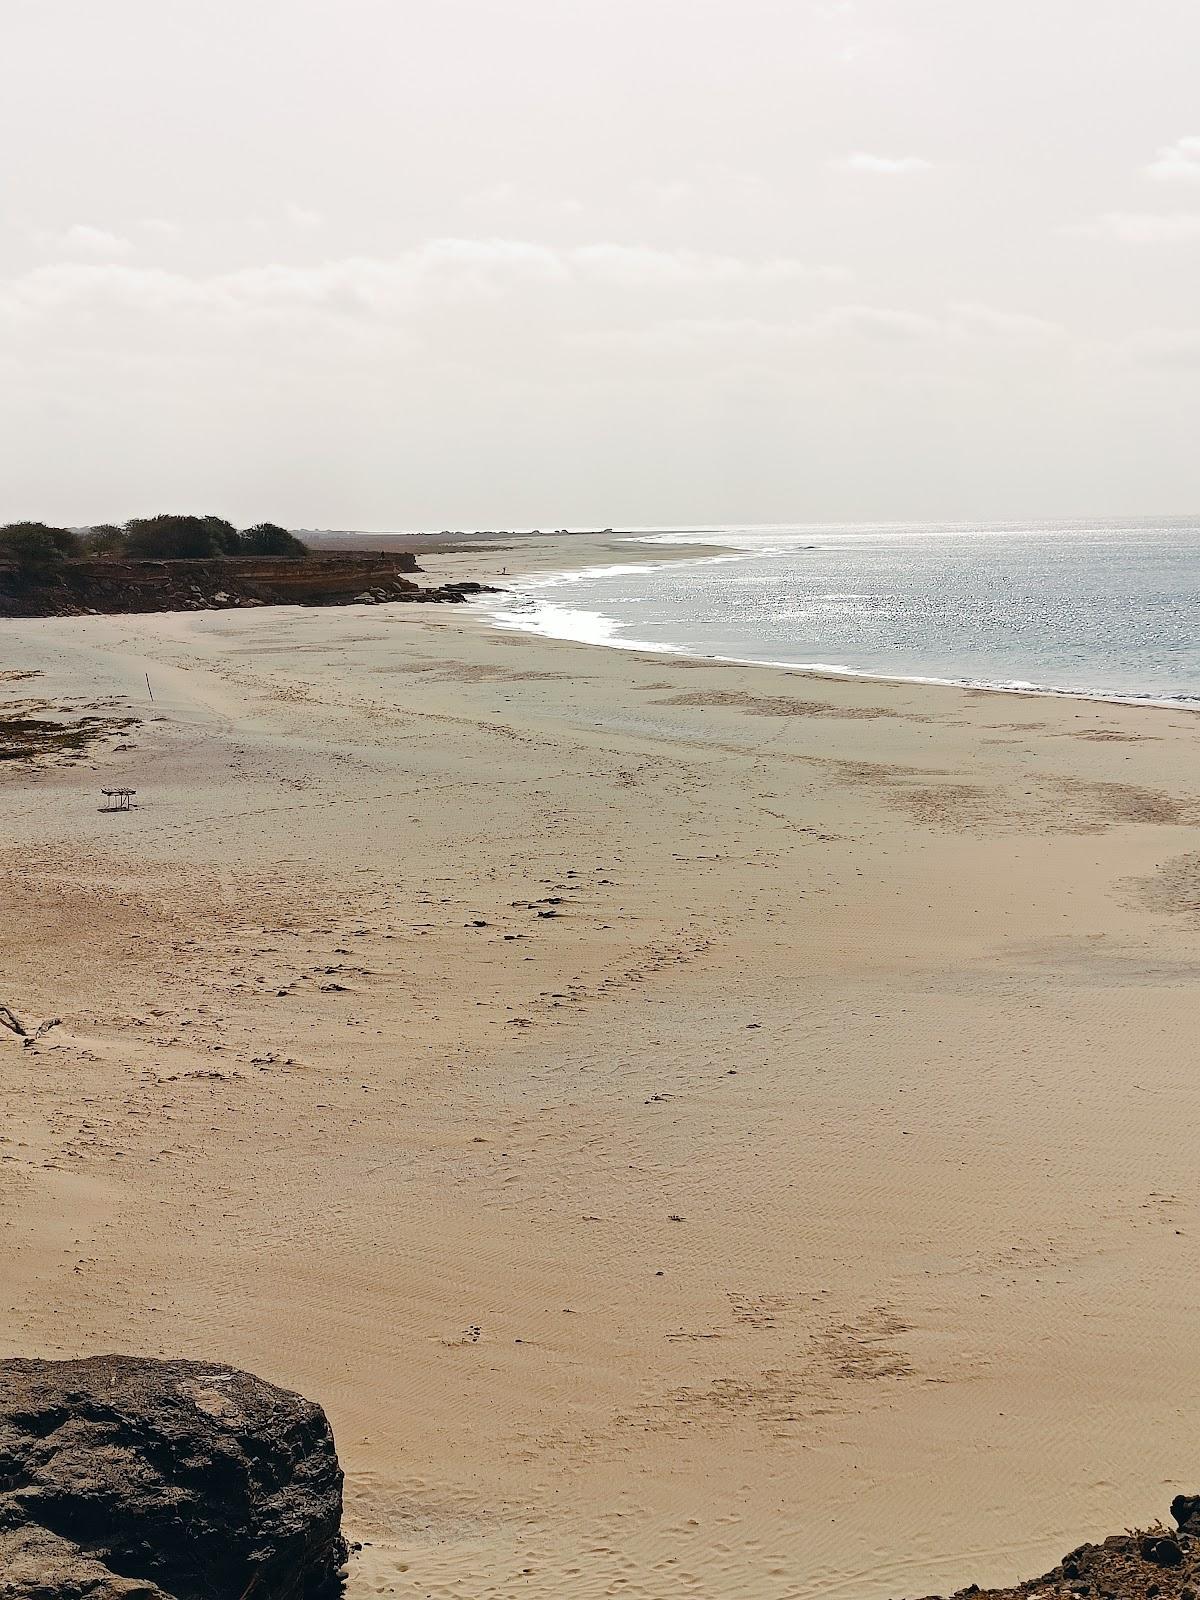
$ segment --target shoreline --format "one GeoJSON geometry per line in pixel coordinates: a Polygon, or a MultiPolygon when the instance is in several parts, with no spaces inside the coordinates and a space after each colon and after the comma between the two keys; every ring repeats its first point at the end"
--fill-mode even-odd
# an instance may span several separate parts
{"type": "MultiPolygon", "coordinates": [[[[1093,704],[1108,704],[1190,712],[1200,711],[1200,696],[1154,697],[1092,691],[996,683],[985,680],[951,679],[910,675],[877,673],[829,664],[795,664],[759,658],[727,656],[689,650],[682,646],[656,645],[641,641],[578,638],[545,633],[536,628],[498,622],[492,625],[539,638],[579,644],[589,648],[612,649],[678,658],[702,664],[762,668],[816,681],[861,681],[871,683],[920,686],[1021,697],[1076,700],[1093,704]]],[[[477,612],[488,609],[480,603],[477,612]]]]}
{"type": "MultiPolygon", "coordinates": [[[[548,633],[535,626],[499,620],[498,601],[471,594],[449,594],[454,584],[476,588],[475,574],[519,580],[540,578],[545,585],[561,578],[602,574],[619,566],[736,560],[743,551],[706,540],[712,530],[698,530],[695,542],[660,540],[662,530],[561,535],[505,535],[506,543],[482,541],[470,534],[421,546],[415,536],[403,536],[404,548],[432,563],[423,573],[445,566],[450,574],[440,586],[426,586],[428,592],[404,597],[407,603],[444,603],[447,598],[467,600],[472,616],[489,615],[492,628],[560,642],[688,660],[698,663],[770,670],[817,681],[858,681],[888,685],[945,688],[961,691],[1184,711],[1200,710],[1200,695],[1158,696],[910,674],[873,672],[833,663],[793,663],[763,658],[720,655],[668,644],[548,633]],[[592,546],[625,556],[621,562],[597,563],[592,546]],[[525,562],[521,571],[512,574],[498,559],[515,554],[525,562]],[[662,555],[664,549],[680,551],[679,555],[662,555]],[[462,577],[463,567],[474,576],[462,577]]],[[[365,534],[352,544],[313,547],[316,555],[327,557],[332,553],[344,562],[363,561],[362,548],[370,546],[371,536],[365,534]]],[[[162,612],[139,609],[98,613],[115,616],[174,615],[180,608],[162,612]]],[[[55,612],[26,616],[0,617],[0,621],[50,620],[55,612]]],[[[529,592],[492,585],[491,592],[499,596],[529,592]]],[[[287,601],[266,603],[273,610],[287,609],[287,601]]],[[[356,599],[338,599],[337,605],[353,605],[356,599]]],[[[601,613],[588,613],[604,621],[612,621],[601,613]]],[[[382,535],[395,542],[402,536],[382,535]]]]}
{"type": "MultiPolygon", "coordinates": [[[[861,679],[869,682],[922,685],[1009,695],[1076,699],[1088,702],[1188,710],[1200,709],[1200,694],[1156,695],[1068,688],[977,679],[955,679],[924,675],[875,672],[832,663],[793,663],[765,658],[707,653],[684,645],[657,644],[641,640],[624,640],[615,635],[602,638],[548,632],[534,624],[496,620],[495,626],[540,637],[621,650],[682,657],[701,662],[770,669],[807,677],[838,679],[861,679]]],[[[663,541],[655,545],[656,535],[634,533],[617,536],[630,544],[649,545],[659,554],[636,556],[630,551],[629,564],[703,563],[733,560],[752,552],[718,544],[663,541]],[[679,555],[664,556],[661,551],[678,549],[679,555]]],[[[624,563],[575,563],[548,571],[536,567],[524,576],[541,578],[542,582],[525,590],[513,589],[514,594],[537,592],[537,588],[553,584],[554,579],[603,575],[624,563]]],[[[603,612],[585,613],[604,623],[621,624],[603,612]]],[[[485,608],[499,620],[495,601],[485,608]]]]}
{"type": "MultiPolygon", "coordinates": [[[[697,1591],[747,1600],[884,1600],[1044,1570],[1073,1540],[1151,1521],[1172,1491],[1195,1487],[1190,1419],[1200,1387],[1178,1356],[1195,1321],[1200,1211],[1189,1178],[1200,1100],[1186,1045],[1200,1019],[1192,857],[1199,817],[1191,719],[1157,707],[848,679],[587,646],[498,630],[471,608],[349,607],[89,618],[0,625],[8,662],[43,677],[0,684],[3,698],[70,696],[74,710],[141,714],[130,749],[0,773],[3,1000],[30,1024],[63,1019],[32,1047],[4,1049],[2,1166],[11,1287],[0,1321],[3,1354],[78,1355],[112,1348],[231,1361],[325,1404],[346,1470],[352,1600],[384,1590],[582,1598],[613,1582],[657,1600],[697,1591]],[[137,786],[133,815],[97,815],[100,784],[137,786]]],[[[491,576],[475,551],[428,558],[439,579],[491,576]]]]}

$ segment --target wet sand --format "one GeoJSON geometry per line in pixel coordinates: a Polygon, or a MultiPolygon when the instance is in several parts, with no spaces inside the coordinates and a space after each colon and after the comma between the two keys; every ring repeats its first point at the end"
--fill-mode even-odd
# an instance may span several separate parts
{"type": "MultiPolygon", "coordinates": [[[[62,1018],[31,1047],[0,1030],[1,1354],[74,1355],[114,1350],[226,1359],[322,1401],[339,1437],[355,1556],[349,1595],[881,1599],[1042,1571],[1078,1540],[1153,1519],[1174,1491],[1195,1489],[1199,1087],[1192,1059],[1200,1014],[1200,786],[1195,717],[1179,711],[815,677],[568,644],[499,631],[459,608],[228,612],[0,624],[0,670],[41,672],[0,691],[144,720],[101,752],[0,771],[0,998],[30,1024],[62,1018]],[[136,812],[100,815],[100,786],[135,785],[136,812]]],[[[609,540],[432,557],[431,579],[627,557],[609,540]]]]}

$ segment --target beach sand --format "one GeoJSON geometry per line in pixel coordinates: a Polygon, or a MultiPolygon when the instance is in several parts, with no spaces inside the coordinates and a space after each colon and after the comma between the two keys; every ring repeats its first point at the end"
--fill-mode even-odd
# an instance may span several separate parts
{"type": "MultiPolygon", "coordinates": [[[[1157,1517],[1172,1492],[1197,1486],[1200,1079],[1200,777],[1194,716],[1181,711],[816,677],[563,643],[498,630],[465,609],[392,606],[0,623],[0,670],[41,672],[0,691],[144,720],[82,759],[0,770],[0,996],[27,1024],[62,1019],[30,1047],[0,1030],[1,1355],[161,1354],[227,1360],[321,1401],[346,1467],[351,1596],[879,1599],[1042,1571],[1072,1543],[1157,1517]],[[135,785],[136,811],[100,815],[100,786],[135,785]]],[[[612,540],[577,540],[430,559],[431,578],[628,558],[612,540]]]]}

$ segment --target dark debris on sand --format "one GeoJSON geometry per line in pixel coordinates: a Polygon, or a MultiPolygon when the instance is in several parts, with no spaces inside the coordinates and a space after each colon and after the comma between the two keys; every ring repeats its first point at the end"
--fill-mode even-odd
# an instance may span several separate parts
{"type": "Polygon", "coordinates": [[[1171,1503],[1171,1513],[1178,1526],[1174,1531],[1163,1526],[1111,1536],[1099,1544],[1086,1544],[1070,1552],[1052,1572],[1009,1588],[984,1590],[973,1584],[957,1592],[950,1600],[1056,1600],[1076,1597],[1080,1600],[1200,1600],[1200,1496],[1179,1495],[1171,1503]]]}
{"type": "Polygon", "coordinates": [[[85,716],[73,719],[54,719],[0,710],[0,761],[29,761],[48,756],[63,756],[74,758],[84,755],[97,741],[125,734],[139,719],[132,717],[85,716]]]}

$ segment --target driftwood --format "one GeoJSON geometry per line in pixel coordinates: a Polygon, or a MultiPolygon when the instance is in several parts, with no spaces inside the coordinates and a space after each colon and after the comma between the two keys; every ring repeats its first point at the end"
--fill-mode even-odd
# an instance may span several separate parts
{"type": "Polygon", "coordinates": [[[7,1005],[0,1004],[0,1023],[21,1038],[27,1038],[27,1031],[15,1014],[7,1005]]]}
{"type": "Polygon", "coordinates": [[[43,1021],[30,1031],[7,1005],[0,1004],[0,1024],[16,1035],[27,1048],[32,1046],[54,1028],[61,1025],[62,1017],[52,1017],[43,1021]]]}

